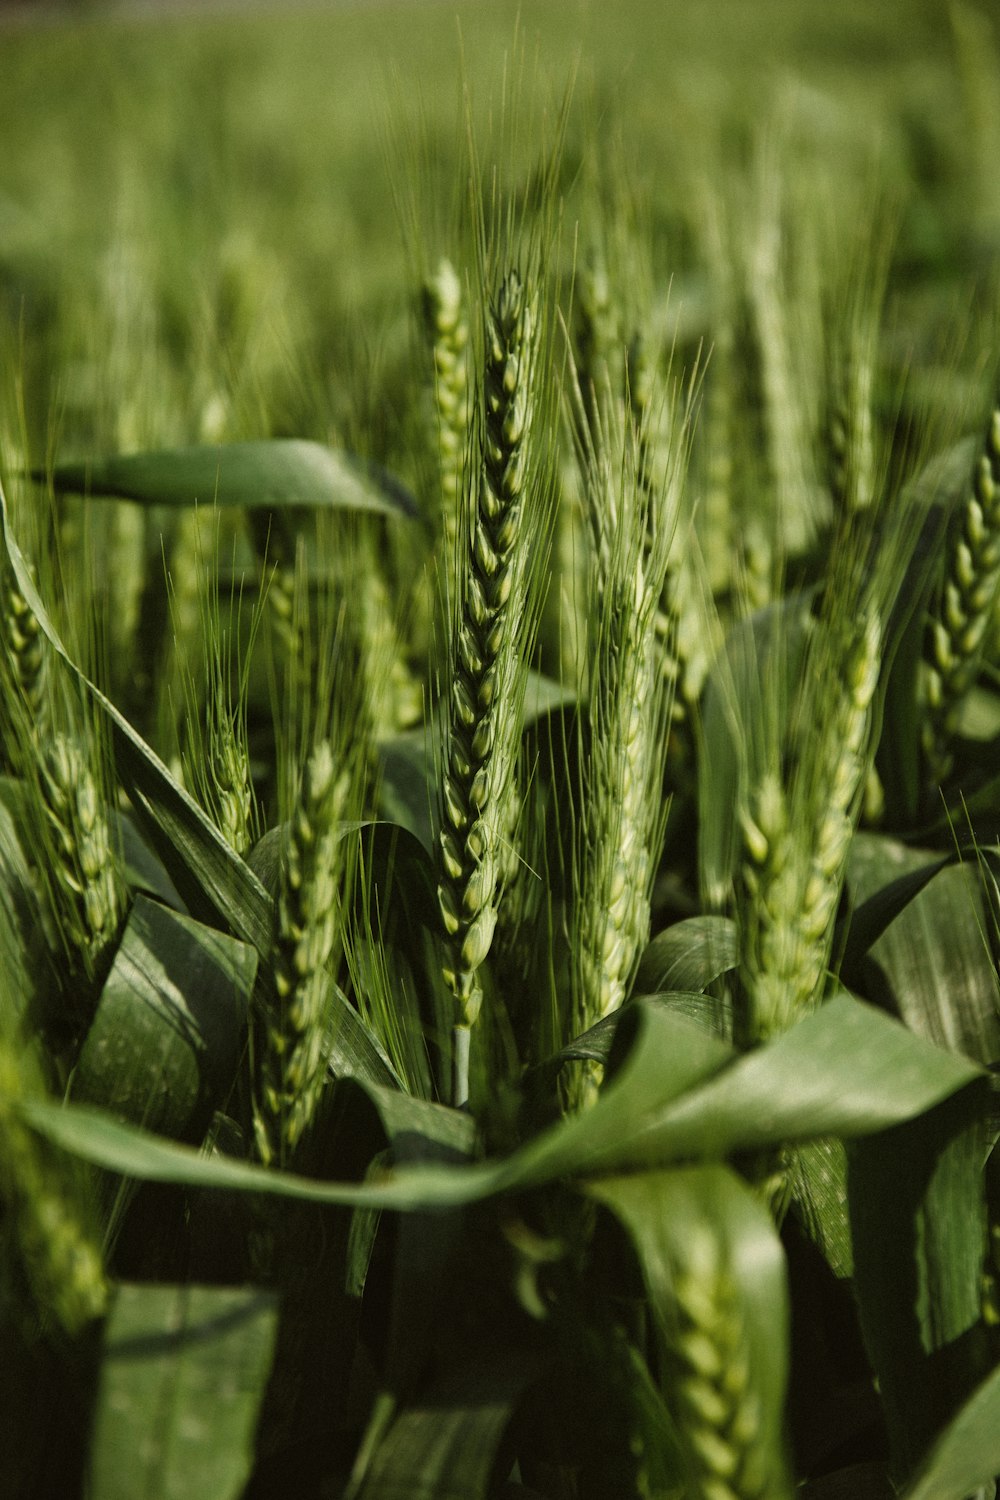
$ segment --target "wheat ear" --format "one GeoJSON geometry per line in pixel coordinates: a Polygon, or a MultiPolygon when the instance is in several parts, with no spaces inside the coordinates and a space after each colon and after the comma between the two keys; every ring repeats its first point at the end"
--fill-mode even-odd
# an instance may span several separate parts
{"type": "Polygon", "coordinates": [[[0,1200],[4,1207],[4,1238],[10,1236],[34,1306],[43,1323],[52,1320],[71,1336],[105,1313],[108,1293],[100,1251],[86,1224],[75,1195],[72,1177],[64,1162],[22,1123],[16,1111],[16,1100],[25,1093],[21,1071],[9,1045],[0,1038],[0,1200]]]}
{"type": "Polygon", "coordinates": [[[313,1119],[324,1081],[324,1024],[332,977],[331,968],[342,927],[344,866],[340,828],[350,784],[346,771],[339,774],[329,740],[321,740],[309,757],[284,844],[277,903],[274,949],[274,993],[258,1026],[258,1084],[253,1115],[257,1151],[263,1163],[284,1162],[292,1154],[313,1119]]]}
{"type": "Polygon", "coordinates": [[[60,732],[53,736],[39,762],[37,792],[42,816],[44,865],[42,872],[53,923],[73,968],[81,971],[93,981],[102,971],[125,916],[126,896],[112,837],[109,815],[81,739],[60,732]]]}
{"type": "Polygon", "coordinates": [[[988,626],[1000,595],[1000,399],[990,415],[981,452],[976,459],[970,490],[949,548],[942,587],[927,620],[924,649],[926,710],[923,732],[923,744],[929,775],[939,784],[948,777],[954,760],[953,742],[964,700],[979,674],[986,646],[988,626]]]}
{"type": "Polygon", "coordinates": [[[741,874],[740,973],[745,1005],[744,1040],[761,1041],[783,1031],[820,998],[849,849],[870,762],[872,703],[880,671],[882,632],[879,614],[872,604],[863,613],[853,638],[845,640],[842,630],[831,629],[809,660],[808,685],[799,705],[800,742],[790,747],[798,762],[787,789],[774,767],[764,773],[741,817],[744,840],[741,874]]]}
{"type": "Polygon", "coordinates": [[[440,479],[441,529],[446,558],[450,560],[455,552],[464,482],[465,460],[469,429],[470,401],[468,366],[469,326],[465,308],[461,282],[451,262],[445,257],[424,286],[425,319],[432,344],[437,447],[440,479]]]}
{"type": "Polygon", "coordinates": [[[676,1267],[664,1323],[667,1389],[688,1474],[688,1494],[696,1500],[755,1500],[775,1493],[764,1454],[761,1409],[751,1378],[746,1331],[734,1283],[721,1246],[712,1233],[693,1234],[684,1265],[676,1267]]]}
{"type": "Polygon", "coordinates": [[[523,664],[520,658],[528,582],[520,543],[529,454],[535,333],[535,309],[518,272],[510,271],[502,282],[487,322],[484,431],[479,484],[469,522],[450,646],[451,689],[439,841],[439,903],[448,952],[443,975],[456,1003],[454,1042],[454,1103],[466,1103],[469,1035],[483,1001],[478,971],[489,951],[496,923],[505,836],[509,828],[514,771],[520,735],[523,664]]]}
{"type": "MultiPolygon", "coordinates": [[[[592,640],[588,700],[589,741],[580,793],[580,832],[576,863],[573,927],[574,970],[572,1031],[574,1036],[623,1004],[649,930],[651,888],[664,834],[666,806],[663,784],[671,685],[662,668],[657,620],[664,584],[670,535],[641,476],[641,449],[630,426],[617,453],[604,433],[590,454],[586,488],[591,501],[594,544],[592,608],[596,626],[592,640]]],[[[564,1087],[570,1109],[593,1101],[601,1070],[590,1066],[569,1074],[564,1087]]]]}

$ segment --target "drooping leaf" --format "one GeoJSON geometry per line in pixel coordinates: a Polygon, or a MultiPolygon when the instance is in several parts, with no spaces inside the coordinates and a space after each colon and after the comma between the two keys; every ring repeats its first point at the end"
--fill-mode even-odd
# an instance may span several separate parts
{"type": "MultiPolygon", "coordinates": [[[[418,512],[415,500],[398,480],[378,467],[316,442],[298,439],[271,439],[113,455],[82,462],[56,465],[51,476],[55,491],[123,498],[147,504],[190,506],[196,503],[277,511],[296,508],[348,509],[414,517],[418,512]]],[[[42,471],[33,476],[40,480],[49,477],[42,471]]]]}
{"type": "Polygon", "coordinates": [[[635,987],[638,994],[656,994],[667,991],[699,992],[706,990],[711,983],[734,968],[739,960],[736,926],[732,919],[720,915],[706,914],[681,920],[653,938],[641,957],[635,987]]]}
{"type": "Polygon", "coordinates": [[[258,959],[251,947],[179,914],[140,895],[135,901],[73,1075],[72,1094],[79,1101],[100,1105],[125,1119],[165,1136],[199,1140],[213,1109],[233,1083],[241,1050],[258,959]]]}
{"type": "Polygon", "coordinates": [[[1000,1019],[996,999],[996,973],[987,935],[989,926],[979,867],[970,862],[939,868],[925,881],[929,868],[939,863],[931,852],[910,849],[891,839],[859,835],[851,852],[848,879],[860,904],[879,898],[887,908],[899,895],[914,893],[870,948],[861,980],[872,997],[889,1006],[918,1034],[988,1065],[1000,1057],[1000,1019]]]}
{"type": "Polygon", "coordinates": [[[940,1500],[944,1497],[966,1497],[981,1489],[987,1489],[1000,1472],[1000,1367],[985,1378],[935,1441],[901,1496],[901,1500],[940,1500]]]}
{"type": "Polygon", "coordinates": [[[745,1399],[760,1428],[744,1438],[755,1447],[767,1479],[766,1493],[781,1493],[787,1463],[782,1439],[787,1384],[790,1312],[783,1251],[769,1212],[746,1184],[725,1166],[711,1165],[606,1178],[590,1184],[587,1191],[621,1220],[636,1250],[663,1350],[664,1368],[671,1366],[670,1328],[677,1281],[681,1275],[699,1281],[699,1294],[711,1299],[713,1291],[725,1286],[731,1347],[712,1351],[724,1362],[731,1360],[730,1378],[735,1381],[737,1367],[745,1357],[748,1380],[745,1399]]]}
{"type": "Polygon", "coordinates": [[[34,1128],[71,1153],[127,1176],[352,1205],[362,1204],[400,1210],[449,1207],[571,1176],[588,1176],[725,1156],[833,1134],[847,1138],[876,1132],[917,1115],[983,1075],[970,1060],[939,1050],[872,1008],[840,994],[767,1046],[743,1056],[652,1000],[629,1007],[637,1035],[624,1060],[592,1109],[556,1124],[509,1157],[470,1166],[416,1165],[364,1185],[325,1183],[217,1158],[212,1161],[92,1110],[38,1100],[10,1101],[34,1128]]]}
{"type": "Polygon", "coordinates": [[[105,1330],[91,1455],[88,1494],[99,1500],[237,1500],[252,1470],[254,1429],[271,1362],[276,1326],[276,1299],[258,1289],[124,1284],[118,1289],[105,1330]]]}

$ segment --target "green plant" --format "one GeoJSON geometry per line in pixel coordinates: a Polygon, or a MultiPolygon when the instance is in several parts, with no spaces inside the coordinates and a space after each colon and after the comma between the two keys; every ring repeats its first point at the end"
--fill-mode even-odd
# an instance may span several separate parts
{"type": "Polygon", "coordinates": [[[996,1103],[1000,699],[993,652],[996,431],[974,457],[995,338],[996,249],[989,203],[968,201],[990,158],[988,19],[909,2],[904,25],[870,7],[816,23],[789,0],[765,0],[733,26],[724,6],[578,8],[582,51],[575,101],[564,101],[566,9],[540,0],[529,20],[538,69],[500,6],[466,31],[461,131],[439,85],[454,54],[433,10],[246,19],[236,35],[200,20],[12,31],[1,62],[10,141],[0,165],[0,1403],[0,1492],[22,1496],[445,1500],[885,1496],[965,1500],[1000,1476],[996,1255],[1000,1211],[996,1103]],[[382,117],[394,182],[382,190],[364,68],[381,49],[426,75],[426,105],[394,87],[382,117]],[[794,32],[796,83],[759,82],[759,46],[781,57],[794,32]],[[198,155],[174,128],[180,103],[198,130],[198,155]],[[95,148],[112,100],[115,149],[95,148]]]}

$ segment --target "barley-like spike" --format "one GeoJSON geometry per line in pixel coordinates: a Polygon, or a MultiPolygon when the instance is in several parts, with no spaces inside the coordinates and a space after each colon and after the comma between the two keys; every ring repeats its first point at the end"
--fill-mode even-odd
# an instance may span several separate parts
{"type": "Polygon", "coordinates": [[[876,609],[867,609],[852,641],[834,633],[842,652],[830,648],[815,654],[802,705],[799,743],[790,747],[800,762],[787,790],[773,768],[764,775],[743,818],[744,854],[741,875],[741,983],[746,1006],[745,1041],[765,1040],[784,1030],[820,999],[849,847],[861,806],[870,759],[871,706],[878,679],[883,633],[876,609]]]}
{"type": "Polygon", "coordinates": [[[220,831],[232,849],[241,856],[246,856],[255,840],[254,806],[248,750],[245,739],[239,732],[240,726],[231,723],[213,725],[207,748],[207,772],[211,793],[212,810],[220,831]]]}
{"type": "MultiPolygon", "coordinates": [[[[589,740],[580,798],[583,815],[576,860],[573,926],[572,1036],[619,1008],[626,997],[649,929],[651,888],[662,845],[666,809],[663,786],[670,685],[662,670],[656,618],[664,587],[670,532],[656,506],[649,482],[642,479],[641,454],[628,446],[614,456],[605,434],[589,455],[586,483],[593,513],[592,530],[595,544],[593,605],[595,629],[591,644],[588,704],[589,740]]],[[[593,1102],[601,1070],[590,1067],[570,1071],[563,1080],[569,1109],[593,1102]]]]}
{"type": "Polygon", "coordinates": [[[577,379],[587,426],[593,439],[611,414],[601,410],[608,400],[619,402],[625,391],[625,348],[606,263],[600,251],[594,247],[583,266],[578,279],[576,309],[577,379]]]}
{"type": "Polygon", "coordinates": [[[446,559],[454,557],[463,490],[465,455],[468,436],[470,399],[468,372],[469,325],[465,309],[461,282],[451,262],[444,257],[424,287],[425,318],[432,343],[441,507],[441,527],[446,559]]]}
{"type": "Polygon", "coordinates": [[[53,1321],[72,1337],[105,1313],[108,1293],[100,1251],[76,1203],[70,1174],[58,1157],[19,1120],[12,1102],[24,1091],[19,1069],[7,1045],[0,1040],[0,1201],[36,1311],[43,1323],[53,1321]]]}
{"type": "Polygon", "coordinates": [[[274,998],[259,1027],[254,1127],[258,1153],[265,1163],[287,1161],[312,1121],[324,1081],[323,1032],[333,961],[341,932],[343,867],[339,824],[343,817],[348,788],[347,773],[338,774],[330,741],[322,740],[311,753],[287,833],[277,902],[274,953],[274,998]]]}
{"type": "Polygon", "coordinates": [[[1000,601],[1000,399],[993,408],[971,479],[970,491],[951,541],[941,588],[927,618],[924,648],[925,670],[925,708],[923,744],[928,772],[935,785],[946,780],[954,763],[953,743],[963,704],[978,675],[986,649],[989,622],[1000,601]]]}
{"type": "MultiPolygon", "coordinates": [[[[520,734],[517,676],[521,669],[519,646],[525,615],[526,570],[519,547],[528,455],[527,440],[534,400],[532,378],[535,345],[534,306],[519,275],[512,271],[504,278],[487,322],[484,419],[480,481],[469,516],[468,548],[463,560],[451,647],[450,717],[443,779],[439,899],[448,952],[443,975],[456,1001],[458,1028],[467,1030],[476,1021],[482,998],[477,973],[491,946],[505,861],[503,850],[511,827],[514,771],[520,734]]],[[[463,1054],[467,1037],[455,1037],[463,1054]]]]}
{"type": "Polygon", "coordinates": [[[39,763],[38,787],[45,828],[46,867],[43,873],[55,928],[65,946],[71,964],[92,980],[101,970],[106,955],[118,934],[125,912],[125,894],[112,841],[109,821],[87,758],[78,740],[60,732],[52,738],[39,763]]]}
{"type": "Polygon", "coordinates": [[[694,1237],[685,1264],[676,1268],[664,1329],[666,1341],[666,1377],[680,1445],[687,1464],[690,1496],[703,1500],[754,1500],[774,1492],[763,1449],[760,1405],[752,1384],[746,1332],[733,1280],[723,1250],[708,1230],[694,1237]]]}

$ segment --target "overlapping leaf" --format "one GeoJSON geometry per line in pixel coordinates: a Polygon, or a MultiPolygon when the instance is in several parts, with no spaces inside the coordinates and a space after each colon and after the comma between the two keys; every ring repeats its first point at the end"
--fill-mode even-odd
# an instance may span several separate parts
{"type": "Polygon", "coordinates": [[[43,1101],[18,1101],[17,1106],[33,1126],[63,1148],[120,1173],[141,1178],[283,1195],[319,1202],[370,1205],[399,1210],[446,1207],[571,1176],[593,1176],[688,1161],[717,1160],[733,1152],[752,1151],[833,1134],[848,1138],[882,1130],[918,1115],[983,1075],[971,1061],[938,1049],[870,1007],[841,994],[766,1047],[738,1058],[727,1045],[654,1001],[635,1005],[635,1044],[594,1107],[551,1128],[507,1158],[464,1167],[413,1166],[365,1186],[323,1183],[236,1162],[210,1161],[90,1110],[65,1108],[43,1101]]]}

